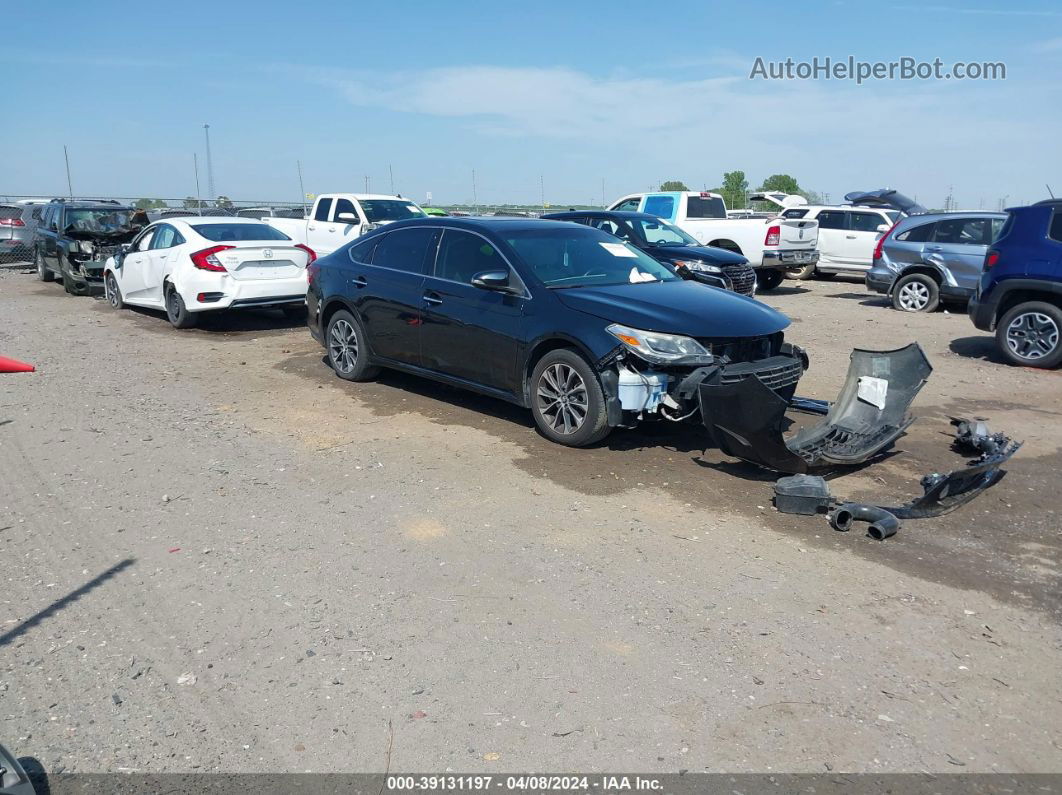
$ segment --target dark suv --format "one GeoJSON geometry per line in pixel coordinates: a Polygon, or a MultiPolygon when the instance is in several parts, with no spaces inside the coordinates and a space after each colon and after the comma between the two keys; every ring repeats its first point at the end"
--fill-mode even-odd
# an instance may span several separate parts
{"type": "Polygon", "coordinates": [[[1048,200],[1026,207],[1010,208],[1002,229],[985,256],[983,272],[969,307],[969,315],[977,328],[995,332],[999,347],[1004,357],[1013,364],[1051,369],[1062,362],[1062,200],[1048,200]]]}
{"type": "Polygon", "coordinates": [[[571,446],[586,446],[603,438],[615,427],[631,427],[640,420],[700,421],[698,389],[701,384],[734,383],[754,375],[788,401],[807,362],[802,351],[782,341],[788,318],[756,300],[680,277],[636,247],[601,230],[573,223],[545,220],[448,217],[396,222],[359,238],[308,267],[308,326],[323,347],[337,376],[354,382],[374,378],[379,366],[392,367],[499,398],[531,409],[538,427],[548,439],[571,446]]]}
{"type": "Polygon", "coordinates": [[[33,244],[33,259],[40,281],[51,281],[58,276],[67,292],[73,294],[85,294],[95,287],[102,290],[102,269],[107,259],[119,250],[121,244],[130,241],[141,228],[132,224],[134,209],[114,201],[69,201],[59,199],[48,203],[36,231],[33,244]]]}

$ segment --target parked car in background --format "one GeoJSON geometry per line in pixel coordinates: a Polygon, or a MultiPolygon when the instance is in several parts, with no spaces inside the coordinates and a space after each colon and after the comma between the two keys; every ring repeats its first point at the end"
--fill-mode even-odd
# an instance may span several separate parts
{"type": "Polygon", "coordinates": [[[33,242],[33,260],[39,281],[49,282],[59,276],[66,291],[71,294],[86,294],[96,287],[102,287],[102,274],[105,261],[135,235],[137,230],[131,223],[133,208],[114,201],[103,200],[83,201],[56,199],[45,205],[33,242]]]}
{"type": "Polygon", "coordinates": [[[13,203],[11,204],[0,204],[0,262],[11,262],[31,259],[34,234],[44,206],[40,204],[31,204],[13,203]]]}
{"type": "Polygon", "coordinates": [[[753,299],[683,280],[638,248],[603,231],[572,223],[534,219],[470,218],[428,218],[397,223],[372,232],[310,266],[307,322],[337,376],[354,382],[372,379],[383,365],[496,397],[530,409],[543,436],[569,446],[587,446],[605,437],[614,427],[629,427],[644,419],[700,422],[696,383],[710,377],[730,382],[758,374],[775,389],[792,391],[806,364],[804,353],[782,341],[787,317],[753,299]]]}
{"type": "Polygon", "coordinates": [[[449,215],[449,213],[441,208],[431,207],[421,207],[422,211],[429,216],[444,217],[449,215]]]}
{"type": "Polygon", "coordinates": [[[1062,363],[1062,220],[1062,200],[1051,199],[1026,207],[1010,208],[1002,228],[986,253],[982,273],[967,310],[976,328],[987,331],[995,331],[998,348],[1011,364],[1053,369],[1062,363]]]}
{"type": "Polygon", "coordinates": [[[869,207],[808,205],[801,207],[790,207],[781,211],[781,217],[812,219],[818,221],[818,261],[787,274],[788,278],[799,279],[809,279],[817,275],[823,278],[832,278],[839,273],[864,273],[871,267],[873,254],[877,242],[902,216],[898,210],[875,209],[869,207]]]}
{"type": "Polygon", "coordinates": [[[293,239],[308,246],[320,256],[324,256],[370,230],[395,221],[421,217],[426,215],[416,203],[401,196],[337,193],[320,195],[316,198],[309,217],[305,220],[270,217],[261,220],[279,229],[293,239]]]}
{"type": "Polygon", "coordinates": [[[608,210],[645,212],[662,218],[685,230],[701,244],[726,249],[744,256],[756,271],[759,290],[770,290],[780,285],[787,270],[801,268],[816,262],[818,257],[816,249],[818,226],[814,220],[773,218],[762,219],[752,218],[728,219],[725,201],[718,193],[688,192],[633,193],[612,203],[608,210]]]}
{"type": "Polygon", "coordinates": [[[1003,213],[968,212],[964,213],[930,213],[909,216],[901,220],[882,238],[874,249],[872,265],[865,275],[865,283],[868,290],[888,295],[897,310],[912,312],[932,312],[942,301],[965,304],[973,295],[980,276],[988,247],[1001,228],[1006,217],[1003,213]]]}
{"type": "Polygon", "coordinates": [[[300,207],[252,207],[250,208],[241,208],[235,211],[236,217],[259,219],[271,217],[284,218],[305,219],[307,215],[306,211],[300,207]]]}
{"type": "Polygon", "coordinates": [[[130,244],[125,245],[107,261],[104,269],[105,295],[112,307],[120,310],[125,304],[164,310],[174,328],[193,327],[201,313],[248,307],[276,307],[291,315],[301,316],[305,306],[306,266],[316,258],[305,244],[296,243],[277,229],[252,219],[212,217],[193,217],[155,222],[144,228],[130,244]]]}
{"type": "Polygon", "coordinates": [[[231,209],[220,207],[184,208],[174,207],[147,209],[148,218],[152,221],[169,218],[192,217],[231,217],[235,214],[231,209]]]}
{"type": "Polygon", "coordinates": [[[570,221],[600,229],[630,243],[671,268],[680,276],[750,296],[756,293],[756,273],[744,256],[724,249],[701,246],[697,240],[678,227],[654,216],[642,212],[598,211],[573,211],[543,215],[542,219],[570,221]]]}

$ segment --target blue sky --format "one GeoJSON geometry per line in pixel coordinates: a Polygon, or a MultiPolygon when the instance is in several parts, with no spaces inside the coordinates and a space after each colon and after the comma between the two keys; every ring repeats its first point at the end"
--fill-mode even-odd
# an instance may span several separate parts
{"type": "Polygon", "coordinates": [[[69,145],[73,186],[76,194],[183,197],[195,193],[192,153],[198,153],[205,196],[203,123],[209,121],[217,192],[239,199],[298,201],[297,159],[309,192],[362,191],[369,174],[373,191],[390,191],[390,165],[397,190],[422,202],[431,190],[436,203],[469,201],[474,168],[479,202],[538,202],[542,179],[548,203],[590,202],[613,198],[676,177],[696,188],[717,186],[724,170],[743,169],[755,187],[764,176],[782,172],[837,200],[849,190],[894,186],[938,207],[951,186],[961,207],[1041,199],[1047,182],[1062,196],[1062,83],[1062,4],[1040,0],[920,3],[770,2],[505,2],[292,3],[287,2],[50,3],[48,22],[23,3],[20,15],[5,15],[5,98],[0,137],[4,157],[0,194],[65,194],[62,144],[69,145]],[[756,56],[771,60],[851,56],[861,60],[1004,61],[1008,80],[911,82],[749,81],[756,56]]]}

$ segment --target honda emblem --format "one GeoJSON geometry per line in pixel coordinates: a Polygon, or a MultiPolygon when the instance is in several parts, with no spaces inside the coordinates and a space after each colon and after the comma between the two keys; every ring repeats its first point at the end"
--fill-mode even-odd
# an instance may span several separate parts
{"type": "Polygon", "coordinates": [[[263,257],[266,259],[272,259],[274,255],[272,249],[263,249],[263,257]]]}

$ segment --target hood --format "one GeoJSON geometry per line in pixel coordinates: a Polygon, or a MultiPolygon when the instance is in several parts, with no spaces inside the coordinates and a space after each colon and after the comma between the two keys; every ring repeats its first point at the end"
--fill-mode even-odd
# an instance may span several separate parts
{"type": "Polygon", "coordinates": [[[654,258],[670,260],[675,259],[693,259],[721,266],[745,264],[749,261],[744,256],[725,249],[709,246],[687,246],[676,245],[672,246],[649,246],[643,250],[654,258]]]}
{"type": "Polygon", "coordinates": [[[696,337],[728,338],[764,336],[783,330],[791,323],[786,316],[755,300],[732,292],[691,281],[670,281],[595,287],[556,289],[551,291],[565,306],[606,320],[644,330],[680,334],[696,337]]]}
{"type": "Polygon", "coordinates": [[[854,205],[865,205],[890,208],[898,210],[909,215],[924,214],[929,211],[915,201],[893,189],[880,189],[871,191],[857,191],[845,194],[844,199],[854,205]]]}

